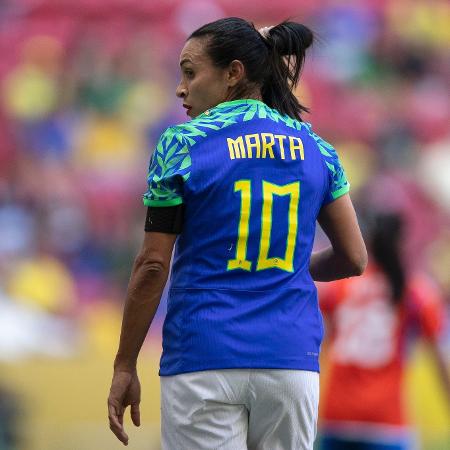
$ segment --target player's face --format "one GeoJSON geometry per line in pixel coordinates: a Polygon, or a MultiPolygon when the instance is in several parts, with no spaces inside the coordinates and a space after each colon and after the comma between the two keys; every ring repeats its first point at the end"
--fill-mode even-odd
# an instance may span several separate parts
{"type": "Polygon", "coordinates": [[[205,48],[205,38],[192,38],[187,41],[181,52],[180,59],[181,79],[176,91],[176,95],[183,99],[183,105],[187,110],[187,115],[193,118],[222,102],[226,101],[229,90],[227,69],[217,68],[206,53],[205,48]]]}

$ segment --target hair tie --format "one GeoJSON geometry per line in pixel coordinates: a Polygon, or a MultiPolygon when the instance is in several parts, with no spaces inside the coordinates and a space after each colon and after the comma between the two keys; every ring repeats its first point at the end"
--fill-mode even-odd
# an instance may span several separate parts
{"type": "Polygon", "coordinates": [[[272,26],[266,26],[268,27],[263,27],[259,29],[258,30],[258,31],[264,39],[268,39],[269,35],[269,31],[274,27],[272,26]]]}

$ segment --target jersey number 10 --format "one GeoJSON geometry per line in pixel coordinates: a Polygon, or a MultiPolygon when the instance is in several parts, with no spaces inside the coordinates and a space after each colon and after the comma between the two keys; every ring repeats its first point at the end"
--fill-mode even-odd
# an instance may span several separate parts
{"type": "MultiPolygon", "coordinates": [[[[300,183],[299,181],[281,186],[262,180],[262,186],[263,200],[261,220],[261,230],[259,250],[259,254],[256,266],[256,271],[272,268],[278,268],[289,272],[293,272],[293,264],[297,234],[297,225],[298,209],[300,194],[300,183]],[[286,239],[286,250],[283,258],[277,257],[268,257],[269,252],[272,223],[272,209],[274,196],[289,196],[288,225],[288,231],[286,239]]],[[[249,234],[249,225],[251,209],[251,180],[239,180],[234,183],[234,192],[241,192],[241,203],[239,224],[235,258],[228,260],[227,270],[240,269],[251,271],[253,262],[247,259],[247,246],[249,234]]]]}

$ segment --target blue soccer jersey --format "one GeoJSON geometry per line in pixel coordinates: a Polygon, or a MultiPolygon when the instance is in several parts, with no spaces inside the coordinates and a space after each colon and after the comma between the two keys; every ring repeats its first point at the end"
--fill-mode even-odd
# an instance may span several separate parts
{"type": "Polygon", "coordinates": [[[168,309],[163,330],[163,351],[159,375],[170,375],[201,370],[233,368],[266,368],[319,370],[318,356],[323,333],[322,317],[319,310],[316,289],[309,272],[309,263],[314,239],[316,218],[322,206],[348,192],[349,186],[334,148],[311,131],[310,125],[282,115],[258,100],[237,100],[220,104],[187,123],[171,127],[161,136],[151,160],[148,178],[149,189],[144,196],[144,204],[153,207],[185,204],[185,215],[183,229],[176,242],[168,299],[168,309]]]}

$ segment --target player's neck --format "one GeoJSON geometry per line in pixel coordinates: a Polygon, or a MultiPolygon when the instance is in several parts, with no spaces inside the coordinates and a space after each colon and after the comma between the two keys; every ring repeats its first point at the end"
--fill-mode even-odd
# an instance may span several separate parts
{"type": "Polygon", "coordinates": [[[241,87],[235,90],[230,92],[225,101],[242,100],[247,99],[251,99],[258,100],[262,101],[262,96],[261,91],[259,87],[251,86],[241,87]]]}

